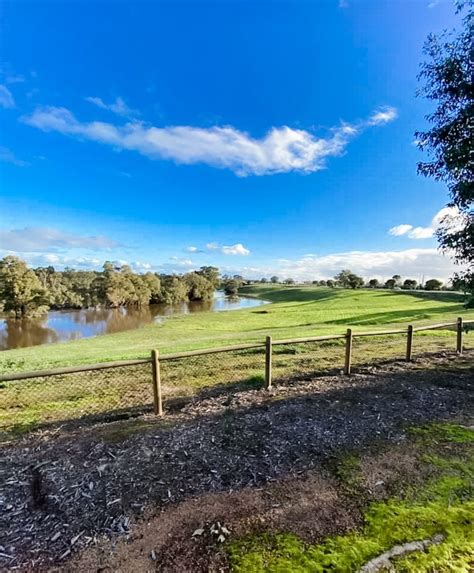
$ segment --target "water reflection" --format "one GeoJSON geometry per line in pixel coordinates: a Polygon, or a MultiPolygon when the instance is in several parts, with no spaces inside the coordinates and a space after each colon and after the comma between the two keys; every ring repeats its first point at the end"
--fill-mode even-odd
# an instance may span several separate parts
{"type": "Polygon", "coordinates": [[[46,344],[63,341],[68,341],[135,329],[147,324],[161,322],[168,316],[208,311],[226,311],[259,306],[266,302],[255,299],[243,297],[228,298],[221,293],[217,293],[213,301],[184,303],[177,305],[151,305],[140,309],[132,308],[109,309],[103,308],[72,311],[51,311],[41,319],[21,320],[4,319],[0,321],[0,349],[2,350],[46,344]]]}

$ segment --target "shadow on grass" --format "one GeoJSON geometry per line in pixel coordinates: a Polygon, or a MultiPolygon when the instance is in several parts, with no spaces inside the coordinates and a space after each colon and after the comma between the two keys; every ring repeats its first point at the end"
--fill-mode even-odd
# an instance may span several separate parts
{"type": "Polygon", "coordinates": [[[262,288],[257,291],[252,287],[242,287],[238,292],[245,296],[247,289],[249,294],[258,295],[258,297],[275,303],[286,302],[315,302],[326,299],[335,298],[341,294],[342,290],[321,287],[310,288],[292,287],[287,286],[279,288],[273,287],[262,288]]]}
{"type": "Polygon", "coordinates": [[[424,308],[419,310],[411,309],[386,311],[353,316],[329,321],[325,321],[325,324],[358,325],[368,325],[387,324],[401,322],[412,322],[429,319],[441,314],[453,313],[453,324],[455,321],[454,315],[456,310],[450,305],[448,306],[441,306],[434,308],[424,308]]]}
{"type": "Polygon", "coordinates": [[[463,304],[467,297],[463,293],[446,291],[422,291],[400,290],[395,292],[398,294],[404,294],[412,296],[420,299],[427,300],[443,302],[449,302],[463,304]]]}

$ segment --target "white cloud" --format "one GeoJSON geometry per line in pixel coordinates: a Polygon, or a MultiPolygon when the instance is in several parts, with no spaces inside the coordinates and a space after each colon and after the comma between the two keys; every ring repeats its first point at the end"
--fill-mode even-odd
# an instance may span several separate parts
{"type": "Polygon", "coordinates": [[[332,128],[326,137],[318,137],[308,131],[285,126],[272,128],[259,140],[230,126],[202,128],[187,126],[156,127],[134,120],[120,126],[103,122],[80,122],[67,108],[55,107],[39,107],[30,115],[23,118],[24,122],[44,131],[56,131],[66,135],[110,145],[118,149],[134,150],[152,159],[168,159],[183,164],[204,163],[215,167],[230,169],[239,176],[254,175],[264,175],[294,171],[309,173],[325,168],[327,158],[341,155],[352,138],[366,127],[385,123],[397,117],[394,108],[376,111],[369,119],[354,125],[345,124],[332,128]]]}
{"type": "Polygon", "coordinates": [[[238,269],[224,268],[223,272],[236,272],[252,278],[268,277],[276,275],[282,278],[290,277],[300,281],[326,279],[334,277],[341,269],[347,268],[367,279],[374,278],[385,280],[395,274],[419,280],[423,277],[428,278],[438,278],[445,281],[460,267],[455,265],[452,259],[434,249],[410,249],[399,251],[352,251],[319,256],[315,255],[307,256],[297,259],[281,259],[270,265],[258,267],[245,267],[238,269]]]}
{"type": "MultiPolygon", "coordinates": [[[[17,256],[25,261],[32,267],[43,266],[47,266],[51,265],[60,270],[66,267],[77,269],[81,269],[90,270],[88,269],[98,270],[102,269],[105,259],[94,257],[84,257],[86,256],[74,257],[52,253],[23,252],[19,253],[14,251],[4,251],[2,256],[10,255],[17,256]]],[[[112,264],[116,266],[129,265],[134,271],[144,273],[155,269],[151,263],[139,261],[117,260],[113,260],[112,264]]]]}
{"type": "Polygon", "coordinates": [[[6,109],[11,109],[15,107],[15,102],[13,96],[11,92],[6,86],[2,85],[0,85],[0,106],[6,109]]]}
{"type": "Polygon", "coordinates": [[[195,263],[190,259],[184,258],[180,258],[176,256],[172,256],[171,258],[170,256],[170,260],[174,261],[174,263],[181,267],[190,267],[195,266],[195,263]]]}
{"type": "Polygon", "coordinates": [[[0,147],[0,161],[12,164],[16,166],[23,167],[29,165],[28,162],[18,159],[13,152],[9,149],[5,147],[0,147]]]}
{"type": "MultiPolygon", "coordinates": [[[[133,270],[137,272],[148,272],[152,270],[153,266],[152,264],[146,262],[136,261],[120,260],[111,261],[114,266],[129,266],[133,270]]],[[[103,260],[102,263],[103,265],[103,260]]]]}
{"type": "Polygon", "coordinates": [[[415,227],[408,233],[408,237],[411,239],[424,239],[431,238],[434,234],[434,229],[430,227],[415,227]]]}
{"type": "Polygon", "coordinates": [[[103,266],[104,261],[94,257],[76,257],[64,256],[53,253],[21,252],[6,250],[8,251],[3,251],[2,256],[12,255],[20,258],[28,263],[32,267],[53,265],[56,268],[61,269],[65,267],[89,269],[99,269],[103,266]]]}
{"type": "Polygon", "coordinates": [[[93,104],[102,109],[108,110],[117,115],[125,117],[137,115],[137,111],[128,107],[123,98],[117,97],[113,103],[107,104],[99,97],[86,97],[85,100],[93,104]]]}
{"type": "Polygon", "coordinates": [[[221,248],[221,252],[226,255],[241,255],[246,256],[250,254],[250,250],[246,248],[240,243],[230,246],[224,246],[221,248]]]}
{"type": "Polygon", "coordinates": [[[8,250],[22,252],[39,252],[50,249],[59,249],[82,248],[95,250],[104,249],[111,249],[120,245],[117,242],[105,236],[83,236],[51,228],[33,227],[26,227],[22,229],[0,230],[0,248],[8,250]]]}
{"type": "Polygon", "coordinates": [[[185,248],[185,251],[191,253],[195,253],[199,252],[199,249],[195,246],[189,246],[185,248]]]}
{"type": "Polygon", "coordinates": [[[430,226],[426,227],[417,226],[417,227],[407,224],[403,224],[393,227],[388,231],[390,235],[399,236],[406,235],[408,238],[417,240],[422,239],[432,238],[438,229],[443,228],[448,232],[455,232],[463,228],[466,224],[466,219],[456,207],[445,207],[436,213],[431,222],[430,226]]]}
{"type": "Polygon", "coordinates": [[[250,250],[245,247],[240,243],[228,246],[221,246],[217,243],[207,243],[206,246],[207,249],[213,251],[218,251],[225,255],[239,255],[246,256],[250,254],[250,250]]]}
{"type": "Polygon", "coordinates": [[[406,224],[400,224],[400,225],[393,227],[389,230],[389,234],[396,236],[400,236],[404,235],[410,231],[413,227],[412,225],[406,224]]]}
{"type": "Polygon", "coordinates": [[[397,118],[398,114],[397,115],[397,111],[394,107],[388,106],[377,110],[371,115],[367,121],[368,125],[382,125],[386,123],[390,122],[397,118]]]}

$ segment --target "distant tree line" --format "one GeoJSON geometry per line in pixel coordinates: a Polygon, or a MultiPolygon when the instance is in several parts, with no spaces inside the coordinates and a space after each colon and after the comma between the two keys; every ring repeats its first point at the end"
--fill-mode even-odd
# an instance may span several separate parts
{"type": "MultiPolygon", "coordinates": [[[[333,279],[306,281],[305,284],[311,284],[319,286],[333,288],[338,287],[350,289],[366,288],[379,289],[377,288],[391,289],[414,290],[439,290],[446,289],[442,281],[435,279],[429,279],[423,284],[419,284],[417,280],[408,278],[403,280],[401,276],[396,274],[384,282],[380,282],[377,278],[373,278],[367,281],[350,270],[345,269],[339,272],[333,279]]],[[[288,278],[281,280],[276,275],[268,279],[264,277],[258,281],[263,284],[269,283],[276,284],[294,285],[296,282],[293,278],[288,278]]],[[[464,290],[464,286],[461,280],[455,277],[451,282],[452,283],[451,290],[464,290]]]]}
{"type": "Polygon", "coordinates": [[[32,269],[23,261],[13,256],[9,256],[0,260],[0,304],[3,311],[17,318],[33,317],[43,314],[49,309],[77,309],[95,307],[139,307],[156,303],[174,304],[187,301],[211,300],[215,290],[220,284],[220,273],[216,267],[209,266],[201,267],[199,271],[178,275],[159,274],[151,272],[143,274],[135,273],[128,265],[116,265],[110,262],[104,263],[102,271],[75,270],[67,268],[63,271],[58,271],[51,266],[32,269]]]}

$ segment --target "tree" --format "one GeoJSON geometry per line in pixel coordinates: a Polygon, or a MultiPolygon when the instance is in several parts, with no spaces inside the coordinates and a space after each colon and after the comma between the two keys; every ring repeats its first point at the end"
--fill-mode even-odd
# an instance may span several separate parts
{"type": "Polygon", "coordinates": [[[416,280],[412,279],[405,279],[404,283],[403,281],[402,289],[407,290],[415,290],[418,284],[416,280]]]}
{"type": "Polygon", "coordinates": [[[213,285],[214,289],[218,288],[220,284],[220,273],[218,268],[213,266],[202,266],[197,273],[205,278],[213,285]]]}
{"type": "Polygon", "coordinates": [[[237,296],[238,294],[239,289],[242,285],[242,281],[239,280],[234,278],[230,278],[225,281],[224,286],[224,291],[226,295],[231,296],[237,296]]]}
{"type": "Polygon", "coordinates": [[[442,285],[444,284],[440,281],[436,279],[429,279],[425,284],[425,290],[433,291],[434,290],[441,290],[442,285]]]}
{"type": "Polygon", "coordinates": [[[397,287],[401,286],[401,276],[397,274],[396,274],[392,276],[392,278],[394,281],[394,286],[398,286],[397,287]]]}
{"type": "Polygon", "coordinates": [[[334,278],[335,281],[338,286],[340,286],[344,288],[349,288],[349,276],[351,273],[351,271],[346,269],[339,272],[334,278]]]}
{"type": "Polygon", "coordinates": [[[287,285],[293,285],[295,284],[295,280],[292,278],[288,278],[284,280],[284,283],[287,285]]]}
{"type": "Polygon", "coordinates": [[[389,289],[394,289],[395,285],[396,287],[396,283],[395,279],[391,278],[386,281],[384,285],[384,288],[389,289]]]}
{"type": "Polygon", "coordinates": [[[150,291],[150,303],[153,304],[159,302],[161,291],[161,282],[159,277],[156,273],[148,272],[143,276],[143,279],[146,283],[150,291]]]}
{"type": "Polygon", "coordinates": [[[349,270],[343,270],[335,276],[335,279],[340,286],[344,288],[349,288],[353,289],[360,288],[364,285],[364,280],[349,270]]]}
{"type": "Polygon", "coordinates": [[[322,287],[326,287],[327,285],[327,281],[325,280],[319,280],[318,283],[318,285],[322,287]]]}
{"type": "Polygon", "coordinates": [[[380,287],[380,283],[379,283],[378,279],[374,278],[375,279],[370,279],[368,283],[368,287],[373,289],[378,288],[380,287]]]}
{"type": "Polygon", "coordinates": [[[471,301],[474,301],[474,162],[472,157],[474,136],[474,83],[472,78],[473,60],[474,13],[474,0],[457,2],[457,11],[465,13],[462,23],[462,30],[457,34],[444,32],[441,36],[430,35],[425,44],[424,50],[427,60],[422,64],[419,78],[424,84],[418,93],[437,104],[436,110],[425,118],[431,125],[430,130],[415,133],[419,148],[428,152],[430,161],[418,163],[418,172],[424,176],[443,182],[447,185],[451,199],[448,205],[451,209],[437,231],[437,236],[441,246],[445,250],[452,253],[457,263],[466,265],[467,269],[458,274],[459,278],[465,282],[471,294],[471,301]]]}
{"type": "Polygon", "coordinates": [[[159,301],[166,304],[177,304],[188,300],[188,288],[184,281],[179,276],[173,275],[161,275],[160,278],[161,286],[160,299],[159,301]]]}
{"type": "Polygon", "coordinates": [[[187,296],[190,301],[209,300],[213,299],[215,281],[213,282],[200,273],[193,272],[185,275],[184,279],[188,288],[187,296]]]}
{"type": "Polygon", "coordinates": [[[326,282],[326,286],[330,288],[334,288],[335,286],[335,281],[331,280],[333,279],[328,279],[326,282]]]}
{"type": "Polygon", "coordinates": [[[260,279],[260,283],[265,284],[268,282],[267,278],[263,277],[260,279]]]}
{"type": "Polygon", "coordinates": [[[273,284],[277,284],[279,281],[279,277],[275,276],[273,276],[270,278],[270,282],[273,284]]]}
{"type": "Polygon", "coordinates": [[[4,311],[13,313],[16,319],[38,316],[48,311],[46,292],[37,276],[33,270],[28,268],[25,262],[14,256],[7,256],[0,261],[0,300],[3,301],[3,307],[4,311]]]}

